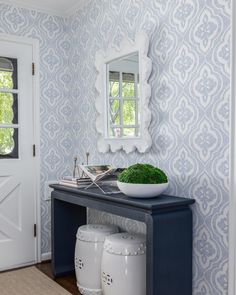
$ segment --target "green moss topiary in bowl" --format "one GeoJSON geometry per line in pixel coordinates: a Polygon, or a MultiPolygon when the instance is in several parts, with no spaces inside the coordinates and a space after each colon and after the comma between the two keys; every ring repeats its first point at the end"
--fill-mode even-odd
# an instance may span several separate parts
{"type": "Polygon", "coordinates": [[[149,164],[135,164],[124,170],[118,177],[117,185],[122,192],[127,195],[132,197],[141,198],[154,197],[160,195],[168,186],[168,178],[166,174],[160,169],[149,164]]]}
{"type": "Polygon", "coordinates": [[[146,184],[154,184],[167,183],[168,181],[167,175],[160,169],[149,164],[136,164],[131,166],[125,170],[118,176],[118,180],[121,182],[127,183],[146,184]]]}

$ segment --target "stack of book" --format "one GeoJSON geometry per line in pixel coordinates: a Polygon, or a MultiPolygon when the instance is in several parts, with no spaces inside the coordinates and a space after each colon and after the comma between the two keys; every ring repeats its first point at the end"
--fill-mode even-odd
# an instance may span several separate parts
{"type": "Polygon", "coordinates": [[[59,184],[72,187],[81,188],[87,188],[89,185],[94,184],[104,193],[118,193],[120,192],[117,186],[117,176],[125,169],[123,168],[114,168],[110,165],[79,165],[80,170],[83,172],[84,177],[80,178],[74,178],[70,176],[66,176],[62,178],[59,184]]]}
{"type": "Polygon", "coordinates": [[[80,188],[84,188],[88,186],[92,183],[91,179],[87,177],[85,178],[74,178],[70,176],[65,176],[60,180],[59,184],[67,186],[80,188]]]}

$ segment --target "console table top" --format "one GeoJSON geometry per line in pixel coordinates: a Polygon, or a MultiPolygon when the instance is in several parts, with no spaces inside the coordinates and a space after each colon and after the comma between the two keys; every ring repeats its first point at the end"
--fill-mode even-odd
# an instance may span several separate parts
{"type": "MultiPolygon", "coordinates": [[[[194,199],[165,195],[161,195],[154,198],[143,199],[139,198],[131,198],[127,196],[122,193],[110,194],[102,194],[98,188],[81,189],[62,185],[58,184],[51,184],[50,187],[57,191],[68,193],[82,197],[93,199],[99,201],[112,203],[117,204],[121,204],[138,208],[153,210],[166,208],[184,206],[193,204],[195,201],[194,199]]],[[[66,196],[65,199],[66,202],[66,196]]]]}

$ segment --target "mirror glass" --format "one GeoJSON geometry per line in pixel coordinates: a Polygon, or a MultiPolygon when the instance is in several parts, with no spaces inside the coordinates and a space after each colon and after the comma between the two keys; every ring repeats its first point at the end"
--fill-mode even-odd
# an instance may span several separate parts
{"type": "Polygon", "coordinates": [[[133,53],[112,61],[106,64],[107,70],[107,101],[107,137],[112,138],[132,138],[140,136],[140,111],[139,106],[140,96],[139,73],[139,55],[137,51],[133,53]]]}

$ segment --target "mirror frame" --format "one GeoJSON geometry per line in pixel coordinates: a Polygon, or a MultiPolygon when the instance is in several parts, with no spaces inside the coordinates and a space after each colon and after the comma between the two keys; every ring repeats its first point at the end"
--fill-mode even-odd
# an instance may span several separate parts
{"type": "Polygon", "coordinates": [[[152,60],[147,56],[149,47],[149,38],[145,32],[137,33],[134,41],[126,37],[122,40],[119,47],[111,47],[106,51],[100,50],[96,53],[95,60],[95,64],[98,74],[95,86],[98,93],[95,104],[98,115],[96,122],[96,128],[99,135],[97,144],[99,152],[105,153],[110,151],[115,152],[122,149],[127,153],[133,152],[136,148],[141,154],[149,150],[152,144],[152,140],[148,129],[151,121],[151,112],[149,108],[149,103],[151,95],[151,88],[148,82],[152,68],[152,60]],[[107,96],[107,64],[110,62],[136,52],[138,52],[139,56],[139,68],[140,90],[140,137],[128,137],[114,138],[106,137],[107,131],[107,124],[108,114],[103,110],[108,110],[107,105],[108,101],[107,96]]]}

